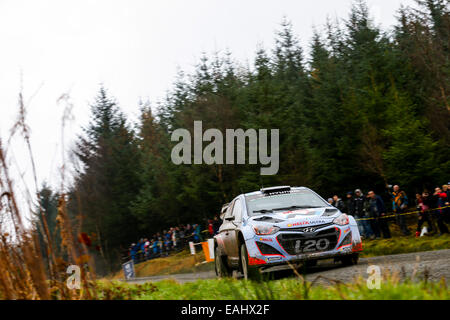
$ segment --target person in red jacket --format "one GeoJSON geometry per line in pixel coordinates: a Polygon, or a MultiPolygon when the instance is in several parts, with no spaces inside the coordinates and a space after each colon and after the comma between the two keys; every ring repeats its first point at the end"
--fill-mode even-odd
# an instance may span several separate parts
{"type": "Polygon", "coordinates": [[[428,226],[428,232],[432,232],[433,230],[432,224],[429,215],[429,210],[431,206],[430,200],[427,192],[423,192],[422,194],[418,193],[416,195],[416,207],[419,211],[418,216],[418,224],[416,232],[416,237],[419,237],[421,232],[422,225],[426,222],[427,222],[428,226]]]}
{"type": "Polygon", "coordinates": [[[444,209],[442,209],[447,201],[447,193],[443,192],[441,188],[437,187],[436,189],[435,187],[435,192],[433,196],[436,202],[436,209],[438,210],[434,210],[434,216],[438,225],[439,230],[441,235],[449,232],[447,227],[444,222],[444,209]]]}
{"type": "Polygon", "coordinates": [[[450,187],[448,184],[442,186],[442,191],[444,194],[445,192],[447,196],[445,200],[444,201],[444,206],[448,208],[445,208],[444,211],[444,222],[448,224],[449,222],[450,224],[450,187]]]}
{"type": "Polygon", "coordinates": [[[208,231],[210,236],[212,237],[214,235],[213,224],[212,220],[210,218],[208,221],[208,231]]]}

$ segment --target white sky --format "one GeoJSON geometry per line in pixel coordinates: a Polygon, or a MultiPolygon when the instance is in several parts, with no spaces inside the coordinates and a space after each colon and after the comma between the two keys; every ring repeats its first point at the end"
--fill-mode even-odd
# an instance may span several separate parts
{"type": "MultiPolygon", "coordinates": [[[[312,26],[322,26],[328,18],[347,18],[351,4],[351,0],[272,0],[167,0],[151,1],[129,0],[125,1],[47,0],[32,1],[12,0],[0,0],[0,136],[5,140],[16,117],[21,72],[25,97],[29,99],[38,90],[30,104],[27,121],[32,131],[32,142],[38,169],[38,179],[57,186],[59,182],[58,168],[61,162],[61,119],[63,107],[55,102],[62,93],[69,92],[72,99],[74,119],[66,132],[66,143],[69,147],[81,125],[87,124],[89,113],[88,102],[92,101],[101,83],[105,84],[127,114],[135,118],[138,112],[137,104],[139,97],[148,98],[154,102],[163,97],[172,84],[178,67],[188,71],[197,63],[201,53],[229,49],[236,60],[245,63],[253,59],[257,44],[263,43],[266,48],[271,48],[275,32],[284,15],[291,20],[305,50],[312,36],[312,26]]],[[[369,0],[368,3],[376,23],[388,28],[396,22],[394,16],[401,5],[413,5],[413,0],[369,0]]],[[[25,181],[30,181],[31,168],[21,143],[14,139],[13,150],[18,166],[14,172],[25,174],[25,181]]]]}

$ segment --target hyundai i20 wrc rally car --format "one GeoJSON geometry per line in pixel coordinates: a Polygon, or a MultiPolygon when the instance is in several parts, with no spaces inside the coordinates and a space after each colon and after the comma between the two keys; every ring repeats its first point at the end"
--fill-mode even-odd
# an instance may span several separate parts
{"type": "Polygon", "coordinates": [[[223,206],[221,216],[223,223],[214,239],[215,261],[216,274],[220,277],[228,276],[235,270],[239,270],[246,279],[259,273],[258,271],[270,271],[270,267],[291,263],[295,266],[299,263],[313,265],[320,259],[332,258],[342,261],[345,265],[356,264],[358,260],[358,254],[362,249],[362,243],[355,219],[332,206],[312,190],[305,187],[297,187],[281,186],[262,189],[258,191],[239,195],[233,201],[223,206]]]}

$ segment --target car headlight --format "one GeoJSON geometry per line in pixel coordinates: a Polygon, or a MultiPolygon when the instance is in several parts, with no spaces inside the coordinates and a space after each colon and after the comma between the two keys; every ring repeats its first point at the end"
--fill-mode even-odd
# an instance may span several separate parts
{"type": "Polygon", "coordinates": [[[333,220],[333,224],[334,223],[338,225],[345,225],[349,224],[349,219],[347,215],[345,214],[341,214],[341,215],[337,217],[333,220]]]}
{"type": "Polygon", "coordinates": [[[268,235],[276,233],[280,228],[276,226],[264,225],[257,225],[253,226],[253,228],[254,232],[258,235],[268,235]]]}

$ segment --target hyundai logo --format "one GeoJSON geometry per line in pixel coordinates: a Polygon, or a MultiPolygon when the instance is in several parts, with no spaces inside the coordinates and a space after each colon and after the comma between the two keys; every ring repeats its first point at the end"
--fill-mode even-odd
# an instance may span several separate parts
{"type": "Polygon", "coordinates": [[[314,232],[316,229],[317,228],[311,227],[307,227],[303,229],[303,232],[314,232]]]}

